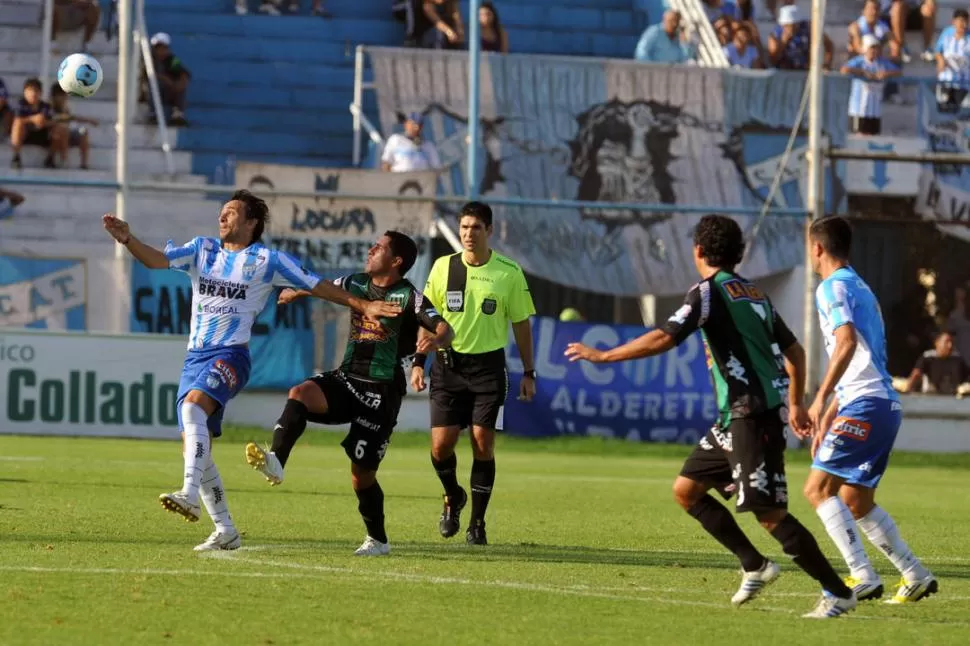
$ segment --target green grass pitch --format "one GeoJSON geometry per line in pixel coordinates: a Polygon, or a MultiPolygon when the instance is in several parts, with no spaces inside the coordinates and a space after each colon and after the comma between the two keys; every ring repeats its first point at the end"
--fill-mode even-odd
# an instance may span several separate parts
{"type": "MultiPolygon", "coordinates": [[[[392,555],[381,559],[360,559],[351,554],[365,536],[349,481],[349,466],[336,434],[308,431],[292,456],[284,485],[273,489],[243,461],[243,442],[268,439],[264,431],[232,429],[213,448],[245,546],[239,551],[200,556],[191,549],[212,531],[207,518],[190,525],[159,507],[157,495],[180,487],[181,465],[178,443],[125,440],[0,437],[0,644],[192,644],[273,645],[296,644],[783,644],[970,644],[970,516],[966,491],[969,456],[896,455],[880,490],[879,501],[896,519],[905,538],[941,581],[939,595],[909,607],[866,602],[847,618],[813,623],[798,616],[812,608],[819,590],[781,554],[779,546],[746,515],[740,521],[759,547],[782,564],[783,576],[755,602],[736,611],[728,603],[740,580],[736,562],[671,501],[670,487],[687,449],[587,439],[538,441],[501,437],[497,449],[497,481],[488,520],[489,547],[467,547],[462,533],[447,542],[437,534],[440,487],[430,466],[426,435],[397,433],[381,470],[392,555]]],[[[808,525],[841,572],[845,570],[822,526],[799,493],[809,465],[803,452],[788,457],[792,512],[808,525]]],[[[867,550],[888,585],[897,581],[893,567],[867,543],[867,550]]],[[[467,481],[470,451],[464,439],[458,459],[463,481],[467,481]]]]}

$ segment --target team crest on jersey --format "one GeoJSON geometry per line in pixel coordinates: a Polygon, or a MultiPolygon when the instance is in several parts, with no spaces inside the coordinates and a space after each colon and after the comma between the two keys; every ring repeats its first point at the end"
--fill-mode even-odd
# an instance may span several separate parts
{"type": "Polygon", "coordinates": [[[408,299],[408,294],[405,292],[397,292],[387,295],[385,301],[398,306],[403,309],[408,299]]]}
{"type": "Polygon", "coordinates": [[[242,269],[242,274],[245,280],[252,280],[256,273],[266,262],[266,258],[257,254],[246,254],[249,256],[245,262],[242,269]]]}
{"type": "Polygon", "coordinates": [[[739,279],[731,279],[722,283],[722,286],[729,297],[733,301],[762,302],[766,300],[764,293],[760,289],[753,285],[739,279]]]}
{"type": "Polygon", "coordinates": [[[354,310],[351,315],[350,326],[350,341],[353,343],[378,343],[386,341],[389,337],[389,333],[387,329],[378,322],[365,318],[363,314],[354,310]]]}
{"type": "Polygon", "coordinates": [[[487,315],[493,315],[497,310],[497,303],[496,299],[492,298],[484,298],[481,308],[482,312],[487,315]]]}
{"type": "Polygon", "coordinates": [[[463,310],[464,300],[464,295],[462,291],[447,291],[446,296],[446,304],[449,312],[458,312],[463,310]]]}

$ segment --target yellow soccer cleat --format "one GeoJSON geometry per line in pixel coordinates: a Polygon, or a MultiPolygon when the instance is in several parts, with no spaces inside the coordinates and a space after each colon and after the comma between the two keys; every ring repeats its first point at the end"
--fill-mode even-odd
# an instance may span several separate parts
{"type": "Polygon", "coordinates": [[[937,593],[939,588],[937,580],[929,573],[925,578],[910,582],[906,581],[905,578],[901,579],[893,596],[884,603],[889,604],[899,604],[914,603],[934,594],[937,593]]]}
{"type": "Polygon", "coordinates": [[[247,463],[255,469],[262,473],[271,486],[276,486],[282,483],[284,476],[284,470],[279,460],[272,451],[268,451],[258,446],[256,443],[250,442],[245,446],[245,454],[247,463]]]}

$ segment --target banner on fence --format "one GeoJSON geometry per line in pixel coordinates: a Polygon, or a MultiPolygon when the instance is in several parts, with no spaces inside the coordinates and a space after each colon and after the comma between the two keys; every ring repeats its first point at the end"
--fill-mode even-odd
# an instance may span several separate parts
{"type": "MultiPolygon", "coordinates": [[[[315,271],[329,279],[363,270],[369,249],[385,230],[397,230],[414,238],[419,247],[419,259],[407,276],[415,285],[422,285],[430,269],[429,258],[430,248],[429,233],[434,211],[433,202],[371,200],[351,198],[292,198],[286,196],[268,199],[271,219],[266,232],[266,242],[299,258],[315,271]]],[[[327,169],[267,164],[241,163],[235,169],[236,185],[256,192],[278,190],[332,192],[340,194],[414,197],[435,195],[436,174],[432,172],[388,173],[373,170],[327,169]]]]}
{"type": "Polygon", "coordinates": [[[117,336],[7,330],[1,334],[4,351],[0,357],[0,392],[4,393],[6,405],[0,415],[0,433],[144,437],[177,438],[176,397],[185,349],[184,340],[158,335],[117,336]]]}
{"type": "MultiPolygon", "coordinates": [[[[931,220],[954,220],[970,222],[970,166],[946,164],[925,164],[920,174],[919,189],[915,209],[923,218],[931,220]]],[[[920,136],[925,140],[927,152],[936,152],[970,154],[970,110],[941,111],[937,102],[934,86],[923,84],[920,88],[918,119],[920,136]]],[[[961,225],[940,225],[942,230],[965,239],[970,239],[970,230],[961,225]]]]}
{"type": "MultiPolygon", "coordinates": [[[[618,438],[638,441],[696,443],[717,417],[716,403],[707,368],[703,343],[698,333],[678,347],[661,356],[616,364],[568,363],[563,354],[568,343],[576,341],[595,347],[611,347],[642,335],[646,329],[638,326],[615,326],[560,322],[552,318],[536,317],[533,324],[538,373],[537,394],[532,402],[526,403],[516,400],[517,385],[513,389],[505,408],[505,431],[515,435],[538,436],[574,435],[618,438]]],[[[515,362],[517,353],[513,342],[510,346],[510,363],[515,362]]]]}
{"type": "MultiPolygon", "coordinates": [[[[250,350],[253,363],[248,387],[254,389],[287,389],[300,382],[314,372],[315,338],[311,314],[315,299],[302,299],[283,307],[278,307],[272,297],[255,321],[250,342],[250,350]]],[[[132,276],[130,331],[180,335],[183,345],[180,357],[184,355],[192,317],[191,301],[192,291],[189,276],[173,270],[149,270],[139,263],[133,263],[132,276]]]]}
{"type": "MultiPolygon", "coordinates": [[[[644,65],[637,62],[485,55],[481,65],[481,176],[478,189],[484,199],[507,196],[660,205],[708,205],[713,209],[763,205],[799,107],[805,75],[785,72],[750,74],[696,67],[644,65]]],[[[691,252],[691,232],[700,215],[622,210],[515,207],[498,209],[494,246],[518,260],[528,272],[559,283],[596,292],[630,296],[682,293],[695,281],[691,252]]],[[[425,115],[424,135],[435,142],[447,171],[441,177],[441,190],[447,194],[464,195],[467,126],[467,57],[463,53],[370,48],[384,132],[392,131],[407,112],[420,111],[425,115]]],[[[753,278],[783,271],[801,262],[803,224],[792,218],[768,217],[743,271],[753,278]]],[[[826,80],[825,123],[833,125],[827,135],[836,146],[844,140],[849,81],[837,78],[826,80]]],[[[803,208],[806,203],[797,154],[788,168],[776,207],[803,208]]],[[[745,229],[755,226],[756,215],[737,218],[745,229]]],[[[830,186],[829,196],[845,193],[830,186]]]]}
{"type": "Polygon", "coordinates": [[[0,256],[0,327],[18,327],[60,330],[83,330],[87,328],[86,313],[87,296],[86,277],[86,262],[82,259],[25,257],[4,254],[0,256]]]}

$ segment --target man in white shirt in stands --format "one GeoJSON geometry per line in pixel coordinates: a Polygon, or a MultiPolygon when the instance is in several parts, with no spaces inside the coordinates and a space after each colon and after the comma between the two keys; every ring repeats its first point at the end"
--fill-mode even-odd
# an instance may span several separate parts
{"type": "Polygon", "coordinates": [[[382,167],[383,171],[398,172],[437,170],[441,167],[440,159],[436,148],[432,142],[423,140],[421,136],[423,124],[423,115],[417,112],[413,112],[408,115],[404,125],[405,130],[404,134],[394,134],[389,137],[385,145],[382,157],[382,167]]]}

